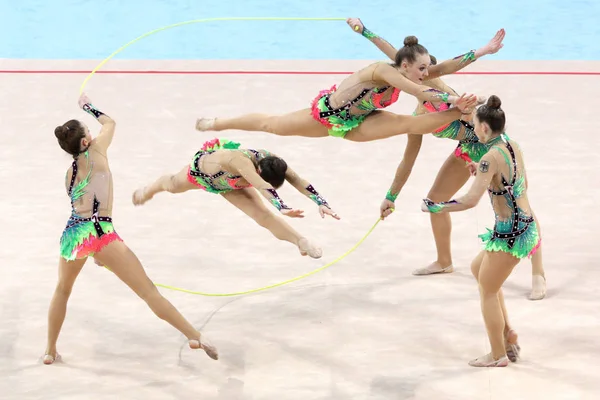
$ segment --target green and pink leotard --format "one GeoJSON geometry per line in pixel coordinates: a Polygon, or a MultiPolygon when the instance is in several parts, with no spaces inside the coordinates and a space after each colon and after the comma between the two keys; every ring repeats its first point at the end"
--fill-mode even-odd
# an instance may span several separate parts
{"type": "Polygon", "coordinates": [[[314,119],[328,128],[329,135],[331,136],[344,138],[349,131],[359,126],[369,114],[378,109],[386,108],[397,101],[400,93],[399,89],[393,87],[390,100],[386,101],[383,99],[390,86],[367,88],[362,90],[356,97],[340,107],[334,109],[330,104],[330,97],[338,90],[335,84],[328,90],[323,90],[316,96],[311,105],[311,113],[314,119]],[[365,112],[365,114],[355,115],[350,112],[353,107],[365,112]]]}
{"type": "Polygon", "coordinates": [[[95,178],[93,168],[90,164],[88,149],[84,153],[89,170],[85,178],[75,184],[78,172],[77,157],[73,160],[71,181],[67,192],[71,199],[72,213],[62,234],[60,241],[60,256],[69,261],[93,256],[111,242],[122,240],[116,232],[113,225],[111,216],[99,216],[100,202],[94,190],[89,190],[91,181],[95,178]],[[91,217],[83,217],[76,204],[78,201],[85,204],[92,202],[91,217]]]}

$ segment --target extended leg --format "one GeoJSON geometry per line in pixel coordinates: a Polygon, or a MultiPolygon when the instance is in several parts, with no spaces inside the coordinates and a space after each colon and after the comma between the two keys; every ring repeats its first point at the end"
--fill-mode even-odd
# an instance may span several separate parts
{"type": "Polygon", "coordinates": [[[138,189],[133,193],[132,200],[134,205],[141,205],[151,199],[155,194],[166,191],[173,194],[186,192],[186,191],[198,188],[187,180],[188,167],[184,167],[181,171],[175,174],[165,175],[159,178],[151,184],[143,188],[138,189]]]}
{"type": "Polygon", "coordinates": [[[47,345],[44,358],[44,364],[51,364],[57,359],[58,355],[56,347],[57,341],[66,315],[67,305],[75,281],[88,258],[71,261],[60,258],[59,265],[59,280],[49,307],[48,320],[47,345]]]}
{"type": "Polygon", "coordinates": [[[312,118],[311,109],[305,109],[294,112],[278,116],[256,113],[243,115],[239,117],[231,118],[199,118],[196,124],[196,129],[200,131],[221,131],[230,129],[248,131],[260,131],[282,136],[324,137],[328,136],[327,128],[312,118]]]}
{"type": "Polygon", "coordinates": [[[371,114],[356,128],[350,131],[345,137],[346,139],[357,142],[365,142],[384,139],[403,134],[427,134],[432,132],[438,128],[459,118],[461,114],[454,109],[452,110],[416,116],[401,115],[385,111],[376,111],[371,114]]]}
{"type": "Polygon", "coordinates": [[[135,254],[122,242],[115,242],[109,244],[100,252],[95,255],[95,258],[104,264],[110,266],[110,270],[120,279],[132,289],[141,299],[145,301],[156,316],[167,322],[187,337],[191,348],[201,348],[213,359],[218,359],[218,355],[217,350],[202,339],[200,334],[166,298],[164,298],[150,279],[146,274],[141,263],[135,254]]]}
{"type": "MultiPolygon", "coordinates": [[[[448,273],[454,271],[451,250],[451,238],[452,226],[450,213],[445,213],[435,214],[431,213],[430,219],[437,252],[437,260],[426,267],[417,269],[412,273],[415,275],[427,275],[439,273],[448,273]]],[[[433,185],[428,194],[428,198],[436,202],[447,201],[451,199],[456,193],[469,179],[469,171],[466,167],[464,162],[451,154],[446,160],[438,173],[433,185]]]]}
{"type": "Polygon", "coordinates": [[[267,229],[278,239],[292,243],[298,247],[302,255],[308,255],[313,258],[320,258],[322,255],[322,249],[312,244],[295,230],[281,217],[274,214],[268,209],[267,209],[260,196],[255,189],[250,188],[248,189],[236,190],[223,194],[223,197],[250,217],[261,226],[267,229]]]}

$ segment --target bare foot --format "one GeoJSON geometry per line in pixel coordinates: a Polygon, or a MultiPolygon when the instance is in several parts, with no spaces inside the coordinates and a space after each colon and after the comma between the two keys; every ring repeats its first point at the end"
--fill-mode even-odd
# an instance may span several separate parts
{"type": "Polygon", "coordinates": [[[59,361],[61,360],[61,356],[56,352],[55,351],[54,355],[50,354],[45,354],[43,359],[43,363],[46,365],[48,365],[52,364],[57,361],[59,361]]]}
{"type": "Polygon", "coordinates": [[[322,254],[322,249],[308,241],[306,238],[303,238],[298,241],[298,247],[300,251],[300,254],[303,256],[309,255],[311,257],[316,259],[321,258],[322,254]]]}
{"type": "Polygon", "coordinates": [[[213,129],[214,127],[215,118],[201,118],[197,119],[195,127],[196,127],[196,130],[201,131],[209,131],[213,129]]]}
{"type": "Polygon", "coordinates": [[[210,344],[205,340],[202,339],[196,340],[197,339],[189,340],[189,347],[193,349],[203,349],[208,356],[212,359],[214,360],[218,360],[218,353],[217,348],[210,344]]]}
{"type": "Polygon", "coordinates": [[[147,197],[146,194],[146,188],[144,187],[145,188],[138,189],[133,193],[132,197],[132,201],[134,205],[142,205],[146,202],[151,199],[151,197],[147,197]]]}
{"type": "Polygon", "coordinates": [[[445,273],[452,273],[454,270],[452,265],[443,266],[437,261],[425,267],[416,270],[411,274],[419,276],[422,275],[427,275],[445,273]]]}

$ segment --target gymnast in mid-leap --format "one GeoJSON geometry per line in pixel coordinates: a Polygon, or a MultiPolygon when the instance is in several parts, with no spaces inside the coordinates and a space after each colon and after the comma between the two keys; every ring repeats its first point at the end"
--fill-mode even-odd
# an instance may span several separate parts
{"type": "Polygon", "coordinates": [[[325,199],[309,182],[302,178],[280,157],[264,149],[252,149],[240,148],[240,144],[219,137],[205,143],[194,156],[190,164],[176,174],[164,175],[149,185],[134,192],[132,200],[135,205],[142,205],[159,192],[181,193],[198,189],[220,195],[250,217],[261,226],[267,229],[278,239],[289,242],[297,246],[302,256],[308,255],[313,258],[320,258],[323,251],[295,230],[281,218],[269,211],[261,199],[260,194],[282,215],[293,218],[304,218],[303,211],[289,207],[279,196],[276,190],[286,181],[316,204],[322,218],[328,215],[336,219],[340,219],[325,199]]]}
{"type": "MultiPolygon", "coordinates": [[[[427,134],[444,125],[459,119],[462,114],[470,114],[478,99],[475,95],[459,96],[427,86],[426,80],[453,73],[467,66],[477,59],[498,49],[504,36],[504,31],[500,30],[489,44],[476,51],[472,50],[451,60],[432,66],[429,55],[425,48],[414,43],[409,43],[395,54],[393,63],[377,62],[369,65],[345,78],[338,87],[334,84],[329,90],[322,90],[314,99],[310,107],[283,115],[248,114],[232,118],[199,118],[196,123],[196,129],[202,131],[221,131],[231,129],[247,131],[261,131],[283,136],[299,136],[316,138],[332,136],[358,142],[365,142],[383,139],[402,134],[427,134]],[[397,101],[401,91],[407,92],[421,101],[436,102],[440,101],[454,105],[451,109],[435,113],[417,116],[400,115],[382,110],[397,101]]],[[[282,101],[277,95],[279,91],[275,89],[268,92],[274,94],[272,101],[282,101]]]]}
{"type": "Polygon", "coordinates": [[[147,275],[139,259],[123,241],[114,228],[112,217],[113,205],[113,180],[108,161],[107,151],[113,139],[116,124],[114,120],[93,106],[89,98],[83,94],[79,100],[79,106],[95,118],[102,126],[98,137],[92,138],[87,126],[79,120],[70,120],[55,128],[55,135],[61,148],[74,157],[66,177],[66,190],[71,200],[72,212],[60,240],[59,279],[49,308],[48,321],[48,340],[43,362],[52,365],[59,357],[57,350],[57,340],[66,315],[67,305],[73,286],[88,257],[93,257],[99,265],[104,265],[109,269],[139,296],[159,318],[166,321],[188,338],[190,348],[203,349],[211,359],[218,359],[217,349],[206,342],[202,336],[159,291],[147,275]]]}
{"type": "MultiPolygon", "coordinates": [[[[448,201],[469,180],[468,164],[479,162],[482,156],[489,150],[490,146],[480,141],[474,131],[472,123],[472,115],[466,115],[461,118],[432,131],[434,137],[453,140],[457,142],[456,148],[445,160],[428,194],[433,201],[448,201]]],[[[452,222],[449,214],[430,214],[430,220],[437,251],[437,258],[432,264],[414,270],[413,275],[425,275],[454,272],[454,268],[452,260],[451,243],[452,222]]],[[[397,169],[392,183],[380,207],[381,218],[387,218],[395,207],[395,201],[408,179],[421,148],[423,135],[408,135],[404,155],[397,169]]],[[[394,46],[378,35],[366,28],[359,18],[348,18],[347,23],[355,33],[360,34],[376,46],[380,51],[393,60],[398,51],[394,46]]],[[[546,280],[542,260],[542,249],[540,248],[532,258],[532,288],[529,298],[533,300],[544,299],[546,292],[546,280]]],[[[446,110],[451,104],[425,101],[419,104],[413,115],[418,115],[446,110]]],[[[439,90],[456,95],[456,92],[439,77],[427,78],[425,84],[439,90]]],[[[492,55],[501,49],[503,37],[497,36],[489,43],[487,53],[492,55]]],[[[405,40],[405,46],[418,41],[414,36],[408,36],[405,40]]],[[[479,98],[478,103],[485,104],[485,98],[479,98]]],[[[431,54],[432,65],[436,63],[435,59],[431,54]]]]}

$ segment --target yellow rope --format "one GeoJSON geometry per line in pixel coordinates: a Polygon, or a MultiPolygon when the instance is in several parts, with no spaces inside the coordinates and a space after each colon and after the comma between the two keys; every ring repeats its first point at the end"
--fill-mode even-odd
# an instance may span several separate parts
{"type": "MultiPolygon", "coordinates": [[[[360,244],[362,244],[373,231],[382,219],[380,217],[364,236],[351,248],[342,255],[325,265],[317,269],[291,279],[274,284],[254,289],[243,291],[228,293],[210,293],[195,291],[162,284],[158,283],[154,283],[155,286],[165,288],[170,290],[182,292],[190,294],[212,297],[228,297],[244,295],[263,291],[277,287],[303,279],[319,272],[331,266],[340,261],[358,248],[360,244]]],[[[111,270],[105,266],[106,270],[111,270]]]]}
{"type": "MultiPolygon", "coordinates": [[[[126,48],[144,38],[161,31],[180,26],[197,23],[217,21],[248,21],[252,20],[256,21],[260,20],[265,21],[284,21],[288,20],[299,21],[345,21],[347,18],[325,18],[277,17],[226,17],[224,18],[215,18],[199,19],[177,23],[152,30],[132,40],[119,48],[105,59],[97,66],[93,70],[85,79],[80,88],[80,93],[82,93],[86,85],[93,75],[112,58],[126,48]]],[[[319,272],[333,265],[341,260],[354,251],[370,235],[381,220],[380,217],[364,236],[349,250],[339,257],[324,266],[302,275],[282,282],[250,290],[230,293],[207,293],[198,291],[194,291],[158,283],[154,283],[155,286],[196,295],[216,297],[227,297],[243,295],[254,293],[277,287],[303,279],[319,272]]],[[[110,270],[106,265],[106,269],[110,270]]]]}
{"type": "Polygon", "coordinates": [[[83,93],[84,88],[93,75],[105,64],[116,55],[123,51],[126,48],[144,38],[161,31],[185,25],[208,22],[219,21],[345,21],[347,18],[318,18],[286,17],[223,17],[219,18],[215,18],[197,19],[173,24],[152,30],[130,41],[116,50],[95,67],[89,75],[85,79],[80,88],[80,94],[83,93]]]}

